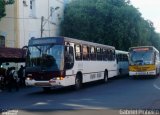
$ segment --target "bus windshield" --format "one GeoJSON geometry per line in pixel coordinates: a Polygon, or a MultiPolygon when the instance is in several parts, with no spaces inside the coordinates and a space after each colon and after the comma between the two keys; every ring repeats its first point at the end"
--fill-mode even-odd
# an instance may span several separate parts
{"type": "Polygon", "coordinates": [[[136,51],[138,52],[134,51],[132,52],[130,52],[130,58],[131,64],[134,64],[132,65],[137,64],[135,65],[140,64],[140,65],[143,64],[154,64],[154,60],[153,56],[154,56],[152,51],[136,51]]]}
{"type": "Polygon", "coordinates": [[[52,71],[53,70],[57,71],[58,70],[63,70],[64,63],[63,65],[64,57],[63,59],[64,46],[62,45],[58,45],[50,44],[48,45],[43,45],[29,46],[28,50],[27,63],[27,67],[43,67],[44,70],[52,71]]]}

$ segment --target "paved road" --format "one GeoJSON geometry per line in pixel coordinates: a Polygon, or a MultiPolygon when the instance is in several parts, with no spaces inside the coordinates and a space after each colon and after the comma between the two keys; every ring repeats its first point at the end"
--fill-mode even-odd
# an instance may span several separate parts
{"type": "Polygon", "coordinates": [[[43,92],[41,88],[31,87],[24,88],[22,89],[18,92],[15,91],[9,92],[6,91],[0,92],[0,107],[2,111],[15,109],[14,110],[19,110],[19,113],[23,113],[24,115],[29,112],[32,113],[39,111],[48,112],[48,114],[53,112],[53,111],[58,115],[63,111],[67,110],[71,110],[71,111],[63,112],[67,115],[67,112],[72,115],[73,113],[78,111],[79,114],[82,114],[84,112],[92,112],[89,114],[95,114],[101,110],[101,112],[105,114],[106,110],[113,113],[117,114],[120,109],[160,109],[160,76],[159,78],[149,79],[135,79],[135,80],[128,77],[124,77],[122,78],[114,79],[110,79],[108,83],[106,84],[97,83],[95,84],[91,84],[85,85],[83,89],[78,91],[74,91],[73,89],[69,88],[62,89],[58,90],[52,90],[51,92],[45,93],[43,92]]]}

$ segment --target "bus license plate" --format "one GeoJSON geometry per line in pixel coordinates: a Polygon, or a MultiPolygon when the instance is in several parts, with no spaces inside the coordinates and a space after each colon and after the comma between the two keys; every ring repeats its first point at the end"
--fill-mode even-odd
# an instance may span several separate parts
{"type": "Polygon", "coordinates": [[[138,75],[146,75],[146,72],[140,72],[138,73],[136,74],[138,75]]]}

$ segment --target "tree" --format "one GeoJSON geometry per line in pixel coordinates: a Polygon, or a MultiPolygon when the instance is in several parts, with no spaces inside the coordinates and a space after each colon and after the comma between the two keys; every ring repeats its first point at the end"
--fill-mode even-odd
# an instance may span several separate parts
{"type": "Polygon", "coordinates": [[[0,0],[0,19],[6,15],[5,10],[5,6],[7,5],[15,3],[14,2],[14,0],[0,0]]]}
{"type": "Polygon", "coordinates": [[[78,0],[74,0],[65,6],[64,19],[62,22],[61,27],[61,35],[89,41],[106,44],[108,45],[112,45],[116,47],[116,49],[124,50],[128,50],[128,48],[132,46],[145,45],[153,45],[158,48],[158,44],[160,44],[160,38],[155,31],[152,22],[141,17],[141,13],[132,5],[131,5],[129,0],[78,0]]]}

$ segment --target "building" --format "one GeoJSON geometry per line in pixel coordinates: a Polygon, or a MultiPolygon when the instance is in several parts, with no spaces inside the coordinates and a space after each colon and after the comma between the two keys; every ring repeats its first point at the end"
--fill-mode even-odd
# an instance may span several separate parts
{"type": "Polygon", "coordinates": [[[58,36],[60,28],[59,29],[60,23],[61,19],[62,21],[63,16],[63,12],[65,3],[64,0],[15,0],[15,3],[12,5],[7,5],[6,8],[6,13],[7,15],[3,18],[1,19],[0,24],[0,46],[2,47],[6,47],[21,48],[26,45],[28,44],[28,40],[32,37],[43,37],[58,36]]]}

